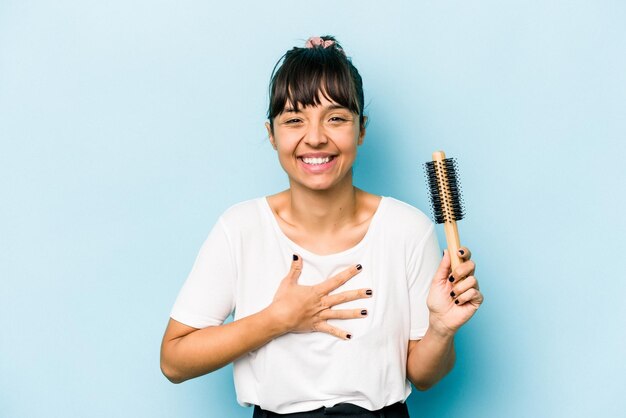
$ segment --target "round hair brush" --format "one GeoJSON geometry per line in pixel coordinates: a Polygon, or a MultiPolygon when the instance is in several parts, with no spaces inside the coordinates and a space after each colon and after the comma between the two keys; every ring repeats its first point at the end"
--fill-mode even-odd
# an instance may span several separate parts
{"type": "Polygon", "coordinates": [[[446,237],[447,244],[453,271],[460,263],[458,252],[460,245],[460,241],[456,221],[461,220],[464,216],[464,210],[459,181],[457,177],[456,162],[453,158],[446,158],[444,151],[437,151],[432,154],[432,162],[428,162],[424,164],[428,184],[430,193],[429,194],[434,221],[439,224],[443,223],[446,237]]]}

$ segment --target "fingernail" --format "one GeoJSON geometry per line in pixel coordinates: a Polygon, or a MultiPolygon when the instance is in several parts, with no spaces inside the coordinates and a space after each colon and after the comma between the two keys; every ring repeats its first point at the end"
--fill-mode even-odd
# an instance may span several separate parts
{"type": "Polygon", "coordinates": [[[459,305],[457,304],[459,304],[459,300],[457,300],[459,299],[455,300],[455,304],[459,305]]]}
{"type": "Polygon", "coordinates": [[[363,267],[359,264],[356,265],[357,270],[361,270],[362,268],[363,267]]]}
{"type": "Polygon", "coordinates": [[[293,260],[296,261],[297,261],[299,257],[297,256],[299,255],[293,254],[293,260]]]}
{"type": "Polygon", "coordinates": [[[370,296],[374,293],[373,292],[370,288],[370,290],[366,290],[366,295],[370,296]]]}
{"type": "Polygon", "coordinates": [[[363,310],[360,312],[362,313],[360,314],[364,316],[367,315],[367,310],[363,310]]]}
{"type": "Polygon", "coordinates": [[[450,294],[451,297],[454,297],[455,295],[454,291],[451,291],[450,294]]]}
{"type": "Polygon", "coordinates": [[[460,249],[458,250],[460,251],[458,251],[460,255],[464,255],[464,250],[460,249]]]}
{"type": "Polygon", "coordinates": [[[456,279],[453,278],[455,277],[451,275],[448,280],[451,282],[452,282],[456,279]]]}
{"type": "Polygon", "coordinates": [[[352,335],[351,334],[347,334],[346,337],[347,339],[351,339],[352,337],[352,335]]]}

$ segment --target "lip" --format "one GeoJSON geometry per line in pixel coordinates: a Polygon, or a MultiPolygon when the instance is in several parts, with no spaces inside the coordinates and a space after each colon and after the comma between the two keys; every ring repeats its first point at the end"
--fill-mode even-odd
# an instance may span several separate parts
{"type": "Polygon", "coordinates": [[[302,156],[297,158],[299,166],[304,170],[312,174],[319,174],[324,173],[332,169],[335,165],[337,160],[336,156],[329,154],[323,154],[317,153],[315,154],[305,154],[302,156]],[[334,157],[329,162],[322,164],[313,165],[304,163],[305,162],[301,159],[305,157],[310,158],[315,158],[334,157]]]}
{"type": "Polygon", "coordinates": [[[297,156],[298,159],[305,158],[319,158],[332,157],[336,157],[336,154],[317,152],[319,153],[308,153],[302,154],[297,156]]]}

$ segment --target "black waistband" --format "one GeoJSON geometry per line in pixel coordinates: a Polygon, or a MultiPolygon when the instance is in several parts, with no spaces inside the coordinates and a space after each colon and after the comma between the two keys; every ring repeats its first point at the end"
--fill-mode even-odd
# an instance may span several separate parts
{"type": "Polygon", "coordinates": [[[371,411],[353,404],[347,403],[338,404],[332,407],[322,407],[316,410],[294,413],[280,414],[264,410],[255,405],[253,418],[312,418],[332,416],[336,418],[346,417],[357,418],[409,418],[408,410],[406,404],[401,402],[396,403],[385,407],[379,410],[371,411]]]}

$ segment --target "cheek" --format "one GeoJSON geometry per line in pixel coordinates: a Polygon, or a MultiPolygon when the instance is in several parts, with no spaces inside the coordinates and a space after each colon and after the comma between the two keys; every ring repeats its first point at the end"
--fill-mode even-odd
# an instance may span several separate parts
{"type": "Polygon", "coordinates": [[[287,130],[275,129],[274,141],[279,150],[293,149],[297,144],[298,140],[301,136],[301,134],[293,130],[287,130]]]}
{"type": "Polygon", "coordinates": [[[293,144],[286,142],[283,137],[281,141],[277,143],[277,154],[278,158],[281,163],[290,161],[294,159],[295,152],[295,148],[293,144]]]}

